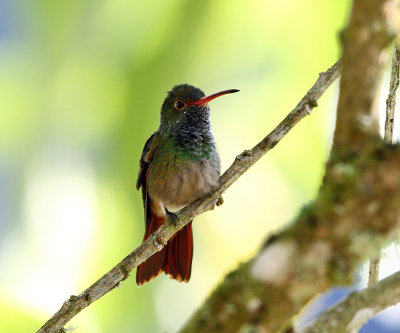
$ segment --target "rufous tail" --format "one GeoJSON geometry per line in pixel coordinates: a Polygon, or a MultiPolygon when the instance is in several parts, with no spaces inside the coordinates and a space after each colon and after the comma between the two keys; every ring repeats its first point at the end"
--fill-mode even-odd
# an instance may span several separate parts
{"type": "MultiPolygon", "coordinates": [[[[184,281],[188,282],[191,275],[191,268],[193,253],[193,245],[192,222],[191,221],[171,238],[163,249],[155,254],[138,266],[136,278],[137,285],[141,285],[150,281],[157,276],[163,271],[167,274],[169,274],[172,279],[176,279],[180,282],[184,281]]],[[[165,218],[157,218],[154,214],[150,219],[148,226],[145,233],[144,240],[145,240],[164,223],[165,218]]]]}

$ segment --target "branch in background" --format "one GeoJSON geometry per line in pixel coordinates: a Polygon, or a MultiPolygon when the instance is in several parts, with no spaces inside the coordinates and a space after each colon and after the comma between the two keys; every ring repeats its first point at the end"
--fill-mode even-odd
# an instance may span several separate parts
{"type": "MultiPolygon", "coordinates": [[[[385,125],[384,140],[389,144],[393,144],[393,135],[394,119],[396,100],[396,92],[399,85],[400,58],[400,51],[396,46],[394,49],[392,60],[391,77],[388,97],[386,101],[386,114],[385,125]]],[[[379,277],[380,254],[372,255],[369,260],[369,273],[368,286],[372,285],[378,281],[379,277]]]]}
{"type": "Polygon", "coordinates": [[[363,290],[352,293],[344,299],[321,315],[312,323],[298,333],[318,333],[322,332],[327,333],[357,333],[363,324],[364,324],[376,314],[385,309],[400,302],[400,271],[390,276],[363,290]]]}
{"type": "Polygon", "coordinates": [[[51,317],[41,328],[37,333],[49,333],[56,332],[64,327],[76,314],[113,289],[122,281],[126,279],[132,270],[156,252],[160,250],[173,235],[195,217],[200,214],[213,208],[216,202],[225,190],[231,186],[234,182],[272,148],[303,118],[310,113],[313,108],[317,106],[317,101],[331,84],[339,77],[340,67],[339,61],[325,72],[320,74],[317,81],[299,103],[275,129],[252,149],[245,151],[237,157],[233,163],[221,177],[219,186],[215,188],[209,197],[196,200],[175,214],[180,218],[178,222],[169,219],[154,233],[128,256],[91,286],[77,296],[71,296],[63,305],[60,310],[51,317]]]}

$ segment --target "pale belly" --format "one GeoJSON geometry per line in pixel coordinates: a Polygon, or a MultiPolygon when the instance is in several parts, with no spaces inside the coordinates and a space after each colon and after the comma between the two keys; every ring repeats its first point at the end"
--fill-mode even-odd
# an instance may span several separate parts
{"type": "Polygon", "coordinates": [[[157,163],[157,167],[151,166],[149,177],[149,196],[155,202],[162,203],[165,208],[172,212],[175,212],[196,199],[207,195],[218,183],[220,174],[219,165],[219,160],[203,160],[195,162],[177,163],[169,161],[169,163],[157,163]]]}

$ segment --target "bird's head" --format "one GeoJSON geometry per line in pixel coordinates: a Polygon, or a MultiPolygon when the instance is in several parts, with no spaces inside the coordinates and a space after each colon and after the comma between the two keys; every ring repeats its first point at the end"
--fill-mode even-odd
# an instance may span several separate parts
{"type": "Polygon", "coordinates": [[[208,125],[210,110],[208,103],[212,100],[223,95],[240,91],[238,89],[232,89],[223,91],[207,96],[205,96],[204,92],[198,88],[187,84],[183,84],[174,86],[172,90],[168,92],[161,109],[161,114],[160,131],[166,134],[172,134],[184,126],[191,125],[204,126],[208,125]]]}

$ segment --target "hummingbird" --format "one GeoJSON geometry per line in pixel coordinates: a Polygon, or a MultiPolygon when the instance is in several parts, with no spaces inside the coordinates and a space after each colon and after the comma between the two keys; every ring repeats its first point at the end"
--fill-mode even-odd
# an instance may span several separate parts
{"type": "MultiPolygon", "coordinates": [[[[220,161],[211,127],[209,102],[214,99],[223,95],[240,91],[236,89],[226,90],[207,96],[200,89],[187,84],[175,85],[167,94],[161,108],[160,124],[158,130],[146,141],[140,159],[138,176],[136,186],[137,190],[142,189],[145,221],[144,241],[165,222],[167,217],[177,218],[174,213],[191,202],[210,193],[213,188],[218,185],[220,174],[220,161]]],[[[173,279],[186,282],[190,280],[193,254],[192,220],[187,225],[177,232],[167,243],[162,250],[156,253],[138,266],[136,278],[137,285],[141,285],[151,280],[163,271],[173,279]]]]}

